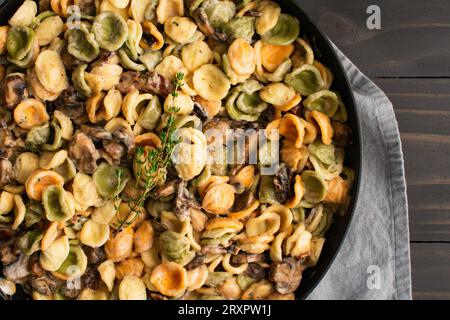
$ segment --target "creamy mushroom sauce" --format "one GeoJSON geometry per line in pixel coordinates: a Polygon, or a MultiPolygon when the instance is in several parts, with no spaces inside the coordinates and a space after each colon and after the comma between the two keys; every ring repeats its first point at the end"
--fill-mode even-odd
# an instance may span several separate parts
{"type": "Polygon", "coordinates": [[[348,125],[346,109],[338,93],[331,90],[334,74],[316,57],[310,42],[299,37],[301,21],[282,11],[275,1],[181,0],[42,0],[38,2],[26,0],[0,32],[1,127],[0,134],[0,256],[3,267],[0,290],[3,295],[12,295],[18,283],[35,299],[293,299],[305,269],[316,266],[334,215],[346,213],[354,177],[353,170],[344,166],[345,148],[351,144],[352,132],[348,125]],[[262,175],[263,159],[255,164],[206,163],[206,148],[213,140],[204,133],[209,129],[225,130],[234,128],[266,130],[270,145],[272,129],[279,133],[280,163],[272,175],[262,175]],[[131,206],[129,199],[144,192],[145,184],[142,178],[152,166],[144,158],[162,146],[162,134],[169,123],[183,140],[176,146],[183,150],[195,145],[198,162],[171,164],[144,202],[131,206]]]}

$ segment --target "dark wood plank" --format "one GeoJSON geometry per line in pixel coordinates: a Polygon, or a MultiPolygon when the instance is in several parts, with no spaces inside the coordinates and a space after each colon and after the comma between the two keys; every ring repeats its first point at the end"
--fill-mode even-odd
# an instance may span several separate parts
{"type": "Polygon", "coordinates": [[[444,0],[381,0],[375,2],[371,0],[345,1],[329,0],[297,0],[300,5],[318,25],[321,30],[326,34],[366,73],[372,77],[450,77],[450,24],[448,18],[450,14],[450,1],[444,0]],[[375,3],[381,7],[381,30],[369,30],[366,26],[366,21],[368,17],[366,13],[367,7],[375,3]]]}
{"type": "Polygon", "coordinates": [[[450,243],[413,243],[411,246],[412,267],[413,271],[412,275],[413,295],[413,299],[450,299],[450,243]]]}
{"type": "Polygon", "coordinates": [[[377,79],[377,83],[386,93],[393,103],[401,134],[405,161],[405,166],[408,189],[411,241],[450,241],[450,199],[448,195],[450,191],[450,125],[450,79],[377,79]]]}

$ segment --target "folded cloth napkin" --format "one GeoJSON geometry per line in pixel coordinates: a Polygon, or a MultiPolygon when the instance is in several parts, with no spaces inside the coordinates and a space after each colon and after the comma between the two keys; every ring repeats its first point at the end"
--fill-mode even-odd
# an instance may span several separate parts
{"type": "Polygon", "coordinates": [[[335,49],[347,74],[354,93],[358,114],[362,130],[362,144],[363,150],[361,187],[354,217],[340,251],[326,275],[307,299],[411,299],[411,287],[409,242],[408,211],[402,149],[398,128],[392,104],[383,92],[358,69],[336,46],[335,49]]]}

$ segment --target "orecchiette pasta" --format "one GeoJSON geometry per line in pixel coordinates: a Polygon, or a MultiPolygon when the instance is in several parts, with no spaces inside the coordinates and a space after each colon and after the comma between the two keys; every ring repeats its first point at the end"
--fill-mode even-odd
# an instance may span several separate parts
{"type": "Polygon", "coordinates": [[[62,236],[57,239],[45,250],[41,251],[40,255],[40,259],[39,261],[42,268],[48,271],[57,271],[65,261],[69,254],[70,249],[69,240],[67,236],[62,236]]]}
{"type": "Polygon", "coordinates": [[[230,87],[230,83],[228,79],[222,71],[215,66],[211,64],[204,64],[194,72],[193,77],[193,84],[196,91],[203,98],[210,101],[219,101],[223,99],[227,94],[230,87]]]}
{"type": "Polygon", "coordinates": [[[113,290],[114,282],[116,278],[116,273],[115,269],[114,262],[110,260],[104,260],[97,268],[97,269],[103,282],[104,282],[110,292],[113,290]]]}
{"type": "Polygon", "coordinates": [[[202,40],[198,40],[183,46],[181,51],[181,55],[183,64],[189,71],[193,72],[200,67],[205,64],[210,64],[213,60],[213,53],[207,43],[202,40]]]}
{"type": "Polygon", "coordinates": [[[186,290],[187,284],[187,273],[185,269],[177,263],[173,262],[164,262],[152,270],[151,279],[151,283],[155,286],[158,291],[167,296],[171,297],[175,297],[180,295],[186,290]]]}
{"type": "Polygon", "coordinates": [[[241,1],[221,0],[53,0],[40,2],[25,0],[5,26],[0,26],[0,93],[3,103],[0,109],[0,228],[14,249],[0,252],[2,262],[25,260],[30,276],[6,281],[24,284],[34,299],[125,300],[167,299],[293,299],[304,270],[316,265],[336,214],[343,214],[349,206],[356,172],[345,166],[345,148],[353,142],[345,101],[336,90],[333,72],[315,49],[313,39],[300,33],[300,21],[272,0],[241,1]],[[71,290],[64,283],[81,276],[81,288],[71,290]]]}
{"type": "Polygon", "coordinates": [[[94,180],[91,176],[84,174],[85,173],[78,172],[74,178],[72,187],[73,189],[73,194],[77,204],[83,208],[87,208],[91,206],[98,206],[102,203],[102,199],[99,194],[94,180]]]}

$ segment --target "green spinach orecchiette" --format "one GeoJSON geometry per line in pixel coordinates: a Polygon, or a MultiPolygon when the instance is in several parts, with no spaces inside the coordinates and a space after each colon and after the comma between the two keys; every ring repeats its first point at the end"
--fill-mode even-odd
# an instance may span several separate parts
{"type": "Polygon", "coordinates": [[[25,0],[6,25],[0,27],[0,100],[0,225],[1,295],[12,295],[18,283],[35,300],[77,299],[81,300],[250,299],[294,299],[305,269],[316,266],[336,214],[344,214],[348,208],[355,173],[345,166],[345,149],[353,142],[345,104],[333,85],[333,74],[303,35],[300,21],[271,0],[62,0],[40,1],[25,0]],[[74,279],[80,279],[78,287],[69,286],[74,279]]]}

